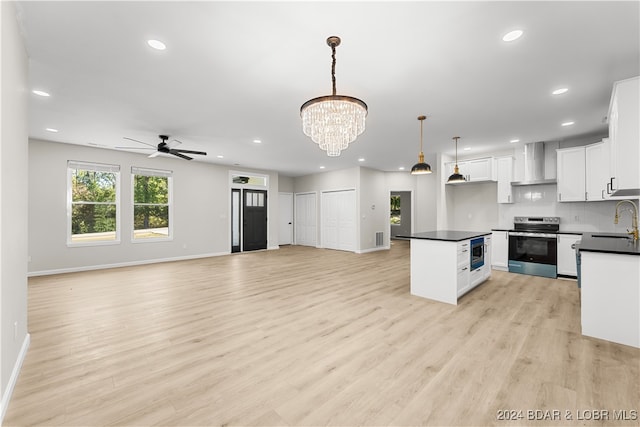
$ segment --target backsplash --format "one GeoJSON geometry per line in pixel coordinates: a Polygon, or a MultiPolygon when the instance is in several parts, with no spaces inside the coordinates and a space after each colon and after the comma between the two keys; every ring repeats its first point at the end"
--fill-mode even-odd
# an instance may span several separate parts
{"type": "Polygon", "coordinates": [[[512,228],[514,216],[560,216],[560,231],[575,232],[583,231],[588,232],[592,231],[625,233],[627,228],[631,228],[631,214],[627,212],[621,213],[618,226],[613,223],[614,218],[616,201],[588,202],[567,202],[561,203],[557,202],[557,185],[550,184],[533,186],[513,187],[514,204],[500,204],[498,208],[498,228],[512,228]]]}

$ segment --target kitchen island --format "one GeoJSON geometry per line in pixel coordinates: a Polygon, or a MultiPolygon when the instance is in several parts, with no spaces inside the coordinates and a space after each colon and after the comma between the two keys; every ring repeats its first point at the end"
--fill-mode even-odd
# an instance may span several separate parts
{"type": "Polygon", "coordinates": [[[624,234],[612,234],[584,233],[579,248],[581,263],[581,314],[582,334],[618,343],[640,348],[640,244],[624,234]]]}
{"type": "Polygon", "coordinates": [[[460,297],[489,278],[491,271],[490,251],[491,237],[491,232],[475,232],[451,230],[432,231],[416,233],[399,237],[411,239],[410,259],[411,267],[411,294],[425,298],[456,305],[460,297]]]}

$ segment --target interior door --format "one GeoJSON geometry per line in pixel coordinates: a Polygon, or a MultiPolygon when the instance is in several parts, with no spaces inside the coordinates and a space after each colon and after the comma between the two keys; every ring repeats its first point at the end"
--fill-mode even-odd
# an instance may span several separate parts
{"type": "Polygon", "coordinates": [[[280,214],[279,223],[279,245],[289,245],[293,243],[293,195],[290,193],[279,193],[279,216],[280,214]]]}
{"type": "Polygon", "coordinates": [[[295,242],[297,245],[316,246],[317,227],[316,214],[316,193],[300,193],[295,195],[295,242]]]}
{"type": "Polygon", "coordinates": [[[350,251],[355,251],[356,247],[356,243],[355,239],[356,233],[356,203],[354,190],[345,190],[347,191],[322,192],[322,217],[321,221],[322,225],[322,246],[326,248],[350,251]]]}
{"type": "Polygon", "coordinates": [[[267,248],[267,190],[251,190],[245,189],[243,192],[243,251],[247,251],[258,250],[267,248]]]}

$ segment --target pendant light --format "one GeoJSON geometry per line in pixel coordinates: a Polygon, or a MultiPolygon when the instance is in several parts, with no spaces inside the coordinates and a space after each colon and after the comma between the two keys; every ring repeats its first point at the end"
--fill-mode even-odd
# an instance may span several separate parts
{"type": "Polygon", "coordinates": [[[423,149],[422,145],[423,135],[423,122],[426,118],[426,116],[419,116],[418,119],[420,122],[420,150],[418,163],[417,163],[412,167],[411,172],[412,175],[428,174],[433,173],[429,164],[425,163],[423,149]]]}
{"type": "Polygon", "coordinates": [[[460,139],[460,137],[456,136],[456,137],[451,138],[455,140],[455,160],[454,173],[448,178],[447,183],[464,182],[466,182],[466,180],[463,175],[462,176],[459,172],[459,168],[457,162],[457,147],[458,139],[460,139]]]}
{"type": "Polygon", "coordinates": [[[336,48],[342,40],[336,36],[332,36],[327,39],[327,44],[332,48],[332,95],[323,96],[311,99],[301,106],[300,113],[302,119],[303,133],[311,138],[322,149],[326,151],[328,156],[337,156],[365,130],[365,121],[368,111],[367,105],[360,99],[344,95],[336,95],[335,62],[336,48]]]}

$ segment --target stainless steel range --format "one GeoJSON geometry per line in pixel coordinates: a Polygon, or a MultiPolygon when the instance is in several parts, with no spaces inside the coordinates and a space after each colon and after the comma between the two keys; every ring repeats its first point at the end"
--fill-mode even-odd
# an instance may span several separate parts
{"type": "Polygon", "coordinates": [[[509,231],[509,247],[508,268],[510,272],[556,278],[557,274],[557,233],[559,229],[560,217],[514,217],[514,230],[509,231]]]}

